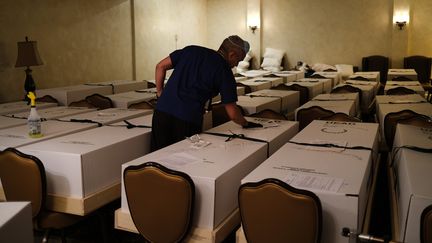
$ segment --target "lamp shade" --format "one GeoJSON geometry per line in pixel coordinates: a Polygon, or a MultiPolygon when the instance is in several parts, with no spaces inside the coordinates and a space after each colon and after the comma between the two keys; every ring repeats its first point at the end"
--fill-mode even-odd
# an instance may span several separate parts
{"type": "Polygon", "coordinates": [[[26,36],[26,41],[24,42],[19,42],[17,43],[18,47],[18,54],[15,67],[31,66],[35,66],[42,65],[43,63],[39,55],[39,53],[37,47],[37,42],[35,41],[28,41],[26,36]]]}

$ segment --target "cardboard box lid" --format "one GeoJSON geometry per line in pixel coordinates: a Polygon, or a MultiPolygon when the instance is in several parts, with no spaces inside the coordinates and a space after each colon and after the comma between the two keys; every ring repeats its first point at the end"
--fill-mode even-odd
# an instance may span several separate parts
{"type": "Polygon", "coordinates": [[[146,128],[127,129],[125,126],[104,126],[96,128],[64,136],[29,145],[23,147],[23,149],[34,151],[48,151],[51,153],[59,153],[84,154],[118,143],[118,142],[132,138],[144,133],[150,133],[152,129],[146,128]]]}
{"type": "Polygon", "coordinates": [[[8,128],[10,127],[22,125],[27,123],[27,119],[15,118],[3,116],[0,116],[0,129],[8,128]]]}
{"type": "Polygon", "coordinates": [[[241,106],[258,106],[269,103],[273,102],[277,102],[278,103],[280,99],[276,97],[258,97],[242,96],[238,96],[238,99],[237,104],[241,106]]]}
{"type": "Polygon", "coordinates": [[[302,143],[331,143],[335,142],[338,144],[344,144],[348,147],[360,146],[377,150],[376,149],[379,127],[378,123],[361,123],[332,121],[314,120],[298,134],[291,139],[291,141],[302,143]]]}
{"type": "Polygon", "coordinates": [[[22,125],[0,130],[0,147],[18,147],[23,146],[29,144],[35,143],[54,138],[60,136],[85,130],[98,127],[96,126],[98,125],[89,123],[83,123],[65,122],[59,121],[50,120],[42,122],[42,132],[43,136],[39,138],[32,138],[27,135],[29,130],[27,125],[22,125]]]}
{"type": "Polygon", "coordinates": [[[260,96],[266,96],[273,97],[271,96],[280,97],[285,97],[294,96],[298,94],[300,92],[298,91],[285,90],[281,90],[263,89],[265,90],[261,90],[249,93],[247,96],[255,96],[253,95],[260,96]]]}
{"type": "MultiPolygon", "coordinates": [[[[30,106],[26,101],[18,101],[14,102],[4,103],[0,104],[0,115],[3,115],[8,114],[21,112],[25,111],[30,110],[31,107],[30,106]]],[[[38,109],[42,109],[50,107],[57,106],[57,104],[55,103],[37,102],[36,105],[38,109]]]]}
{"type": "Polygon", "coordinates": [[[61,118],[61,120],[67,121],[76,120],[89,120],[106,125],[109,124],[136,117],[152,113],[152,110],[135,109],[113,108],[101,110],[80,114],[74,115],[61,118]]]}
{"type": "Polygon", "coordinates": [[[367,179],[364,175],[368,173],[371,155],[370,151],[362,150],[345,150],[329,148],[320,148],[303,146],[287,143],[242,180],[242,183],[251,182],[256,182],[269,177],[276,178],[286,182],[287,176],[292,173],[299,173],[306,175],[343,180],[343,182],[337,192],[329,192],[306,188],[314,192],[327,193],[333,193],[345,195],[359,195],[363,181],[367,179]]]}
{"type": "MultiPolygon", "coordinates": [[[[247,121],[263,124],[264,128],[244,129],[239,125],[232,121],[222,124],[205,132],[215,133],[219,133],[228,135],[237,134],[242,134],[247,137],[254,138],[270,142],[277,137],[281,135],[284,131],[291,130],[298,130],[298,122],[292,121],[277,120],[261,118],[245,117],[247,121]]],[[[287,142],[289,139],[287,137],[287,142]]]]}
{"type": "MultiPolygon", "coordinates": [[[[54,119],[73,115],[78,114],[85,113],[97,110],[93,108],[79,107],[78,107],[56,106],[55,107],[51,107],[43,109],[37,109],[37,111],[40,117],[46,119],[54,119]]],[[[29,117],[30,110],[27,111],[13,114],[10,114],[10,116],[27,119],[28,115],[29,117]]]]}
{"type": "Polygon", "coordinates": [[[254,152],[260,149],[265,149],[266,144],[261,142],[256,142],[240,139],[234,139],[228,142],[225,142],[226,138],[207,134],[200,134],[200,139],[211,143],[202,149],[193,149],[190,140],[186,139],[174,144],[146,155],[123,165],[123,169],[130,165],[136,165],[144,163],[144,162],[153,161],[160,163],[168,167],[182,171],[190,175],[191,177],[196,176],[202,178],[208,178],[214,180],[235,166],[235,161],[238,162],[249,156],[254,152]],[[176,166],[175,163],[170,162],[174,158],[171,155],[183,156],[190,159],[190,163],[176,166]]]}

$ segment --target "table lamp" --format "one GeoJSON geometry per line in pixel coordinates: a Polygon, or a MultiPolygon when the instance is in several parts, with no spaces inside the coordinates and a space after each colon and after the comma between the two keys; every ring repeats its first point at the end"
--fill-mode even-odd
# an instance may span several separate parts
{"type": "Polygon", "coordinates": [[[17,42],[18,48],[18,54],[16,63],[14,67],[22,67],[26,66],[28,68],[24,71],[26,72],[26,76],[24,88],[25,88],[26,94],[31,91],[34,92],[36,88],[36,86],[31,74],[32,70],[31,71],[30,66],[35,66],[42,65],[43,63],[39,55],[37,47],[37,41],[29,41],[27,36],[24,38],[27,39],[23,42],[17,42]]]}

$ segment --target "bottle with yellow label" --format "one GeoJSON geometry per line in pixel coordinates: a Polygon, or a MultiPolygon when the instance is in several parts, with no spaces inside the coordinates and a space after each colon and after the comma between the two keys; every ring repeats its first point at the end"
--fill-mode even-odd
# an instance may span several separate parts
{"type": "Polygon", "coordinates": [[[43,136],[41,126],[41,119],[36,109],[35,100],[36,97],[34,93],[33,92],[29,92],[29,94],[27,95],[31,101],[31,109],[28,118],[29,136],[33,138],[38,138],[43,136]]]}

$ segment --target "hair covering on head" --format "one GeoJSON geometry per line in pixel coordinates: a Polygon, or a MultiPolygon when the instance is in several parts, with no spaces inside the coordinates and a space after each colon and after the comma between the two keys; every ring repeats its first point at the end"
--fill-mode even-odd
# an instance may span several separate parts
{"type": "Polygon", "coordinates": [[[246,41],[245,41],[238,36],[237,35],[233,35],[228,37],[222,42],[221,48],[226,50],[233,49],[238,49],[242,50],[245,54],[249,52],[250,47],[249,43],[246,41]]]}
{"type": "Polygon", "coordinates": [[[233,45],[238,47],[242,49],[243,50],[245,54],[249,52],[250,47],[249,43],[246,41],[245,41],[238,36],[236,35],[232,35],[227,38],[229,42],[233,44],[233,45]]]}

